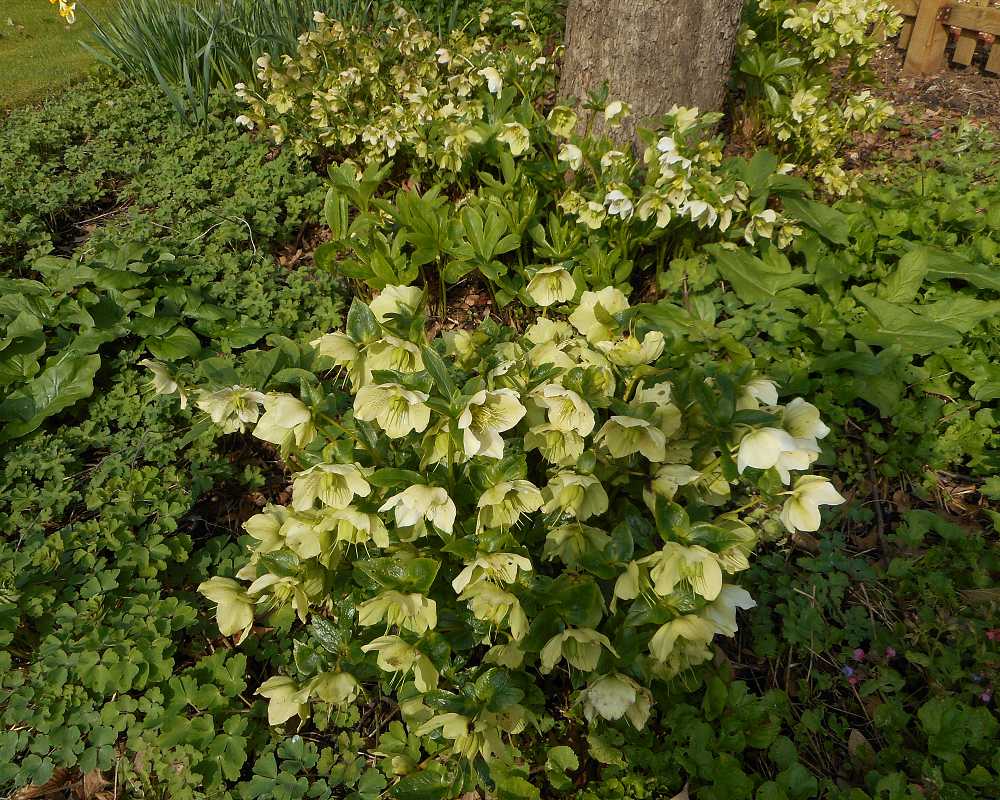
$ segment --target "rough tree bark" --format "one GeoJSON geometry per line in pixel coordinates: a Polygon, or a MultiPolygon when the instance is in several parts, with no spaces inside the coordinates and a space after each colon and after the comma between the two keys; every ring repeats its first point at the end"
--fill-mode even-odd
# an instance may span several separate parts
{"type": "Polygon", "coordinates": [[[718,110],[723,102],[744,0],[570,0],[566,28],[566,50],[560,89],[562,98],[585,98],[588,90],[597,88],[607,80],[611,99],[621,99],[631,104],[633,113],[631,123],[615,137],[622,141],[632,138],[635,124],[664,113],[674,104],[698,107],[702,110],[718,110]]]}

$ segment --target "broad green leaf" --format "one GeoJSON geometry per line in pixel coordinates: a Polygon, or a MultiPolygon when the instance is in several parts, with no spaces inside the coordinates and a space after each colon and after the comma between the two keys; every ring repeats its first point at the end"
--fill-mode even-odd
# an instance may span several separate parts
{"type": "Polygon", "coordinates": [[[147,347],[155,357],[165,361],[172,361],[184,358],[195,358],[201,353],[201,343],[197,336],[189,329],[183,326],[179,326],[166,335],[149,338],[145,342],[147,347]]]}
{"type": "Polygon", "coordinates": [[[5,399],[0,405],[0,421],[7,423],[0,434],[0,442],[19,437],[36,429],[44,419],[61,411],[93,393],[93,379],[102,362],[98,355],[69,354],[49,359],[43,372],[5,399]]]}
{"type": "Polygon", "coordinates": [[[715,257],[717,269],[722,277],[729,282],[740,300],[747,304],[762,302],[775,302],[787,305],[791,298],[781,297],[780,293],[784,290],[810,282],[811,277],[800,271],[781,272],[774,269],[758,258],[743,250],[732,250],[715,246],[705,248],[715,257]]]}
{"type": "Polygon", "coordinates": [[[799,195],[784,195],[783,199],[784,211],[787,216],[799,220],[828,240],[836,244],[846,245],[850,241],[848,236],[850,228],[848,219],[842,212],[799,195]]]}
{"type": "Polygon", "coordinates": [[[928,256],[925,248],[917,248],[903,255],[900,259],[897,268],[884,283],[883,298],[889,302],[904,304],[911,303],[916,297],[920,287],[928,270],[928,256]]]}
{"type": "Polygon", "coordinates": [[[961,335],[951,327],[918,315],[906,308],[878,299],[859,287],[854,287],[851,292],[870,312],[862,322],[851,326],[850,331],[856,338],[866,343],[887,348],[898,346],[903,353],[924,354],[961,342],[961,335]]]}

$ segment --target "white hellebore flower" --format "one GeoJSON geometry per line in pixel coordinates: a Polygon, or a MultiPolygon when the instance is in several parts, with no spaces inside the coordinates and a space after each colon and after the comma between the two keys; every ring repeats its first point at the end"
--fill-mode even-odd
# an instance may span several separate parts
{"type": "Polygon", "coordinates": [[[802,448],[818,450],[817,440],[824,438],[830,433],[830,428],[821,421],[819,410],[813,405],[801,398],[796,398],[786,405],[783,412],[782,425],[797,441],[802,448]]]}
{"type": "Polygon", "coordinates": [[[214,577],[198,585],[198,592],[217,604],[216,616],[220,633],[225,636],[237,636],[236,643],[242,642],[250,631],[254,621],[253,609],[255,604],[241,584],[230,578],[214,577]]]}
{"type": "Polygon", "coordinates": [[[366,357],[366,369],[369,373],[373,370],[388,370],[409,373],[419,372],[425,369],[420,349],[416,344],[393,336],[386,336],[368,345],[366,357]]]}
{"type": "Polygon", "coordinates": [[[595,630],[587,628],[569,628],[551,638],[542,649],[540,653],[540,673],[545,674],[550,673],[558,661],[563,658],[572,666],[584,672],[590,672],[596,669],[601,653],[601,647],[606,648],[617,657],[617,653],[607,637],[595,630]]]}
{"type": "Polygon", "coordinates": [[[406,594],[390,589],[358,605],[358,624],[365,626],[377,625],[385,621],[388,626],[397,626],[420,635],[436,627],[437,619],[436,602],[419,593],[406,594]]]}
{"type": "Polygon", "coordinates": [[[347,369],[353,388],[357,389],[370,379],[370,371],[362,370],[363,362],[360,358],[360,351],[356,343],[346,334],[334,332],[322,336],[310,342],[311,346],[317,349],[320,355],[332,359],[337,366],[347,369]]]}
{"type": "Polygon", "coordinates": [[[723,588],[719,595],[703,612],[706,618],[714,624],[717,632],[728,637],[734,636],[738,629],[736,621],[736,609],[748,610],[755,607],[756,603],[747,591],[741,587],[727,584],[723,588]]]}
{"type": "Polygon", "coordinates": [[[516,157],[524,153],[530,147],[530,137],[528,129],[520,123],[516,122],[505,123],[502,131],[496,137],[498,141],[508,145],[513,156],[516,157]]]}
{"type": "Polygon", "coordinates": [[[513,639],[520,640],[527,633],[529,625],[527,617],[515,595],[487,581],[478,581],[466,587],[459,596],[459,600],[468,601],[470,609],[475,617],[498,627],[506,620],[513,639]]]}
{"type": "Polygon", "coordinates": [[[547,307],[557,303],[571,302],[576,292],[576,285],[571,274],[564,267],[556,265],[542,268],[537,271],[527,285],[527,293],[540,307],[547,307]]]}
{"type": "Polygon", "coordinates": [[[258,421],[252,435],[257,438],[277,445],[283,449],[290,448],[293,444],[299,447],[305,447],[314,437],[315,431],[309,409],[298,399],[288,394],[275,393],[266,395],[263,400],[265,412],[258,421]]]}
{"type": "Polygon", "coordinates": [[[557,105],[550,112],[547,119],[547,125],[549,129],[554,135],[562,137],[569,137],[577,124],[578,118],[576,113],[567,106],[557,105]]]}
{"type": "Polygon", "coordinates": [[[429,397],[426,393],[408,390],[398,384],[388,383],[362,387],[358,392],[354,401],[354,410],[356,418],[365,421],[376,421],[389,438],[401,438],[412,431],[421,432],[427,427],[430,419],[430,408],[425,404],[429,397]]]}
{"type": "Polygon", "coordinates": [[[613,331],[603,322],[598,319],[596,309],[598,305],[610,316],[625,310],[629,307],[628,300],[622,292],[614,287],[606,287],[597,292],[586,291],[582,294],[578,307],[569,317],[570,323],[593,344],[602,341],[610,340],[613,331]]]}
{"type": "Polygon", "coordinates": [[[653,702],[652,693],[632,679],[619,673],[598,677],[583,692],[581,697],[585,717],[590,722],[597,717],[613,721],[626,717],[637,730],[641,730],[647,722],[653,702]]]}
{"type": "Polygon", "coordinates": [[[597,348],[604,353],[610,362],[618,366],[633,367],[654,362],[662,354],[665,344],[664,335],[658,331],[651,331],[646,333],[642,340],[630,335],[614,341],[603,341],[595,343],[597,348]]]}
{"type": "Polygon", "coordinates": [[[478,74],[486,80],[488,91],[493,94],[498,96],[502,92],[503,84],[502,78],[498,71],[493,66],[478,70],[478,74]]]}
{"type": "Polygon", "coordinates": [[[804,475],[797,480],[784,505],[780,515],[781,521],[790,532],[801,531],[812,532],[819,530],[821,519],[819,505],[839,505],[847,500],[837,491],[829,480],[820,476],[812,475],[804,475]]]}
{"type": "Polygon", "coordinates": [[[457,511],[454,503],[443,488],[417,484],[391,497],[379,508],[379,512],[394,510],[396,526],[401,527],[411,527],[426,520],[445,533],[451,533],[457,511]]]}
{"type": "Polygon", "coordinates": [[[264,395],[242,386],[233,386],[229,388],[201,395],[194,404],[211,417],[213,422],[221,428],[223,433],[243,433],[248,425],[255,424],[260,417],[260,408],[264,401],[264,395]]]}
{"type": "Polygon", "coordinates": [[[534,396],[535,400],[546,408],[549,423],[556,429],[574,433],[584,437],[589,435],[595,427],[595,416],[593,411],[579,394],[556,383],[551,383],[544,386],[534,396]]]}
{"type": "Polygon", "coordinates": [[[364,653],[377,652],[377,664],[382,671],[406,673],[413,671],[415,685],[418,691],[427,692],[437,687],[439,674],[430,659],[414,646],[409,644],[398,636],[389,635],[380,637],[361,647],[364,653]]]}
{"type": "Polygon", "coordinates": [[[694,592],[709,601],[714,601],[722,589],[723,581],[722,568],[716,555],[700,545],[687,546],[676,542],[667,542],[661,550],[641,559],[639,563],[649,567],[649,572],[655,593],[662,597],[670,595],[681,582],[688,582],[694,592]]]}
{"type": "Polygon", "coordinates": [[[634,205],[631,198],[624,192],[620,189],[614,189],[607,193],[604,200],[604,204],[607,208],[609,215],[619,217],[623,220],[627,220],[632,216],[634,209],[634,205]]]}
{"type": "Polygon", "coordinates": [[[627,103],[615,100],[609,103],[604,110],[604,118],[610,125],[615,126],[619,125],[624,119],[630,115],[631,109],[627,103]]]}
{"type": "Polygon", "coordinates": [[[502,583],[509,584],[514,583],[517,579],[518,571],[524,572],[533,571],[532,563],[528,558],[515,554],[502,552],[489,554],[478,554],[474,561],[466,565],[452,583],[453,588],[456,593],[461,593],[469,585],[483,580],[498,584],[502,583]]]}
{"type": "Polygon", "coordinates": [[[757,410],[761,404],[767,406],[775,406],[778,402],[778,394],[776,382],[763,377],[754,377],[743,386],[741,393],[736,402],[736,410],[757,410]]]}
{"type": "Polygon", "coordinates": [[[299,687],[295,680],[288,676],[273,676],[263,683],[254,693],[269,699],[268,708],[268,723],[273,726],[280,725],[292,717],[298,715],[303,721],[309,717],[309,709],[308,700],[309,692],[307,687],[299,687]]]}
{"type": "Polygon", "coordinates": [[[180,406],[183,410],[187,404],[187,394],[174,379],[166,365],[162,362],[149,359],[142,359],[138,363],[147,368],[154,374],[151,383],[154,392],[159,395],[168,396],[178,392],[180,399],[180,406]]]}
{"type": "Polygon", "coordinates": [[[522,514],[536,512],[543,504],[542,492],[526,479],[500,482],[484,492],[477,503],[479,510],[477,525],[479,530],[497,528],[506,529],[516,525],[522,514]]]}
{"type": "Polygon", "coordinates": [[[463,431],[463,441],[465,454],[469,457],[480,456],[498,459],[503,457],[504,443],[500,434],[515,427],[526,414],[526,409],[521,403],[516,392],[510,389],[500,389],[492,391],[481,390],[469,399],[458,420],[458,428],[463,431]]]}
{"type": "Polygon", "coordinates": [[[581,475],[572,471],[560,471],[550,481],[545,490],[545,495],[548,499],[543,508],[544,513],[552,513],[558,511],[582,521],[594,516],[599,516],[608,510],[609,499],[599,479],[591,475],[581,475]]]}
{"type": "Polygon", "coordinates": [[[595,437],[595,443],[603,442],[614,458],[623,458],[638,452],[650,461],[656,463],[664,462],[666,452],[666,438],[662,430],[643,419],[626,416],[614,415],[605,423],[595,437]]]}
{"type": "Polygon", "coordinates": [[[419,287],[394,285],[388,285],[372,301],[369,306],[372,313],[380,323],[385,323],[388,319],[390,314],[397,314],[405,309],[412,313],[419,307],[422,299],[423,293],[419,287]]]}
{"type": "Polygon", "coordinates": [[[317,498],[323,506],[341,510],[348,506],[355,496],[364,497],[370,495],[371,489],[360,468],[353,464],[319,464],[296,474],[293,480],[293,496],[292,507],[297,511],[304,511],[312,509],[317,498]]]}
{"type": "Polygon", "coordinates": [[[778,464],[783,454],[796,452],[799,448],[794,437],[784,429],[769,427],[764,427],[747,432],[740,441],[737,459],[738,471],[742,474],[748,467],[763,470],[770,469],[778,464]]]}
{"type": "Polygon", "coordinates": [[[567,142],[562,144],[558,152],[557,159],[568,164],[569,168],[574,171],[579,171],[583,164],[583,154],[581,150],[578,146],[567,142]]]}

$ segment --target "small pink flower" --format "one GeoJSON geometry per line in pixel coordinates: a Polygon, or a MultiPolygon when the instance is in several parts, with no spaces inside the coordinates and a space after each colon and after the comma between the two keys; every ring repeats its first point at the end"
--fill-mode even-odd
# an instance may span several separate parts
{"type": "Polygon", "coordinates": [[[980,700],[984,703],[988,703],[992,700],[992,695],[990,691],[984,691],[980,696],[980,700]]]}
{"type": "Polygon", "coordinates": [[[1000,629],[990,629],[986,631],[986,636],[988,640],[995,642],[1000,640],[1000,629]]]}
{"type": "Polygon", "coordinates": [[[851,675],[848,679],[849,685],[856,686],[860,681],[859,677],[855,675],[851,675]]]}
{"type": "Polygon", "coordinates": [[[890,647],[885,648],[885,659],[892,659],[896,657],[897,653],[894,648],[890,647]]]}
{"type": "Polygon", "coordinates": [[[862,648],[858,648],[853,651],[853,658],[857,661],[862,661],[865,659],[866,653],[862,648]]]}

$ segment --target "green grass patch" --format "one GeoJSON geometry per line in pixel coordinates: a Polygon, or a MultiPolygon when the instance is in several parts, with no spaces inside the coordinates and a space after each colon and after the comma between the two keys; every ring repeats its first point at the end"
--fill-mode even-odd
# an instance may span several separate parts
{"type": "Polygon", "coordinates": [[[71,26],[66,24],[59,15],[56,7],[42,0],[7,0],[0,14],[0,74],[5,78],[0,83],[0,110],[7,110],[40,100],[81,77],[96,61],[80,44],[90,38],[95,25],[86,12],[98,15],[105,14],[118,0],[87,0],[85,12],[82,3],[78,6],[77,21],[71,26]]]}

